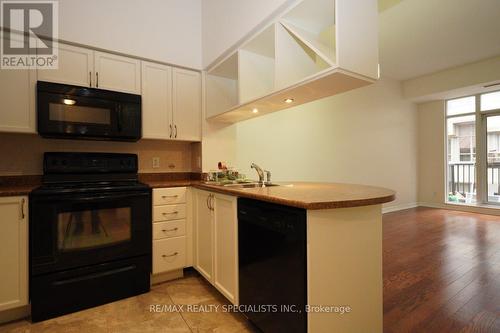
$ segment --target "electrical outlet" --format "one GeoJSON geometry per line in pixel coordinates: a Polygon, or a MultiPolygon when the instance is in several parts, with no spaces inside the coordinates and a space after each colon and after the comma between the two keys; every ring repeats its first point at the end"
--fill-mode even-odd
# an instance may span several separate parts
{"type": "Polygon", "coordinates": [[[160,168],[160,158],[158,157],[153,157],[152,160],[152,167],[155,168],[160,168]]]}

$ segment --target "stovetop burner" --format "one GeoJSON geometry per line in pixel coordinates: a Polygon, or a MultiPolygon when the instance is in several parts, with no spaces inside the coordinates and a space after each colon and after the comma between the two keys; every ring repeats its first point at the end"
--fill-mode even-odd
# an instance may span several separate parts
{"type": "Polygon", "coordinates": [[[48,152],[44,154],[44,168],[43,185],[34,191],[37,194],[75,193],[120,191],[141,190],[148,188],[148,186],[139,182],[137,173],[138,167],[137,155],[133,154],[97,153],[58,153],[48,152]]]}

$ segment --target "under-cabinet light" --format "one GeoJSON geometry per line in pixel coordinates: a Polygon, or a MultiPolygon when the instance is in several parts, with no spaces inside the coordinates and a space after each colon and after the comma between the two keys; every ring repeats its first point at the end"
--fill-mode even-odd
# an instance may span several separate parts
{"type": "Polygon", "coordinates": [[[283,101],[288,104],[289,104],[295,101],[294,100],[293,98],[288,98],[283,101]]]}
{"type": "Polygon", "coordinates": [[[252,111],[252,113],[257,113],[260,111],[256,108],[253,108],[252,111]]]}
{"type": "Polygon", "coordinates": [[[63,103],[67,105],[73,105],[77,102],[75,100],[69,99],[63,99],[63,103]]]}

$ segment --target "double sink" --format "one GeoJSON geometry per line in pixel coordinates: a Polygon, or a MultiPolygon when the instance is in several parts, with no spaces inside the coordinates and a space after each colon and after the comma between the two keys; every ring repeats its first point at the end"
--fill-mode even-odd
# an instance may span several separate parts
{"type": "Polygon", "coordinates": [[[261,183],[257,182],[243,183],[233,183],[223,184],[215,182],[212,182],[208,181],[210,182],[205,182],[205,184],[210,185],[215,185],[223,187],[232,188],[262,188],[269,187],[280,186],[279,184],[271,183],[261,183]]]}

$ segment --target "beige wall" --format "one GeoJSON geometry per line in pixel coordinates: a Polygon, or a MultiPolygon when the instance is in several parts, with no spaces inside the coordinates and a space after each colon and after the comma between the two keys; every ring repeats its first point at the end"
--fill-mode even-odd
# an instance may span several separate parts
{"type": "MultiPolygon", "coordinates": [[[[498,56],[477,62],[461,66],[448,69],[409,80],[403,82],[403,93],[406,98],[421,102],[451,98],[472,94],[485,91],[484,85],[500,81],[500,56],[498,56]]],[[[491,89],[499,89],[494,87],[491,89]]]]}
{"type": "Polygon", "coordinates": [[[256,178],[255,171],[249,168],[251,162],[255,162],[263,167],[272,171],[274,179],[278,181],[312,181],[357,183],[381,186],[397,190],[397,200],[387,207],[404,207],[414,205],[416,201],[417,181],[416,110],[415,105],[403,99],[399,82],[388,79],[383,79],[373,85],[237,124],[237,166],[251,178],[256,178]]]}
{"type": "Polygon", "coordinates": [[[192,157],[192,150],[197,154],[196,146],[192,149],[193,144],[180,142],[171,142],[155,140],[142,140],[136,143],[118,142],[65,140],[44,139],[35,135],[1,133],[0,138],[0,151],[2,155],[0,159],[0,175],[21,175],[42,174],[42,167],[43,153],[47,151],[63,151],[78,152],[82,151],[99,152],[132,153],[139,154],[139,172],[188,172],[196,170],[191,166],[197,159],[192,157]],[[160,157],[160,168],[152,168],[152,157],[160,157]]]}
{"type": "Polygon", "coordinates": [[[445,137],[444,114],[445,102],[442,100],[419,104],[418,107],[418,169],[418,201],[424,203],[440,204],[444,203],[445,193],[445,159],[445,137]]]}

